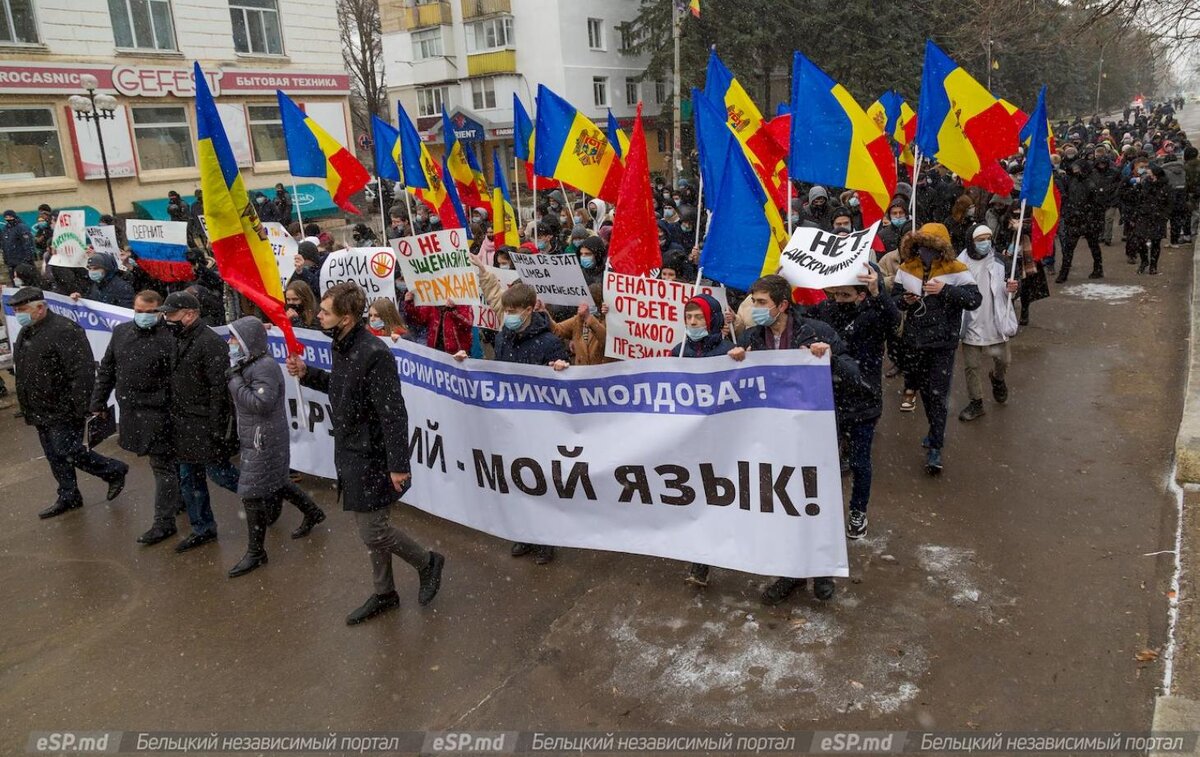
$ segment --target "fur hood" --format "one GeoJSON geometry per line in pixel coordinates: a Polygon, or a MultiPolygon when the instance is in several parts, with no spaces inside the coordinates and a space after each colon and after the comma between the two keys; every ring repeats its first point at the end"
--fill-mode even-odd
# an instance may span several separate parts
{"type": "Polygon", "coordinates": [[[917,249],[922,246],[934,249],[939,252],[939,259],[946,262],[955,261],[957,257],[948,238],[942,238],[939,234],[929,233],[924,225],[920,230],[914,231],[904,236],[900,243],[899,250],[901,262],[906,262],[918,257],[917,249]]]}

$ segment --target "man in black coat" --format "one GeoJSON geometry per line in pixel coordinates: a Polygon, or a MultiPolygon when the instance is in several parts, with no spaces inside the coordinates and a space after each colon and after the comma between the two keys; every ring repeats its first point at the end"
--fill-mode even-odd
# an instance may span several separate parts
{"type": "Polygon", "coordinates": [[[137,542],[148,545],[156,544],[176,534],[175,516],[180,494],[179,469],[172,450],[170,389],[176,342],[162,325],[161,315],[157,311],[164,298],[152,289],[139,292],[134,301],[134,320],[114,327],[111,340],[100,365],[91,399],[91,413],[107,414],[109,396],[115,390],[120,413],[119,442],[121,448],[141,456],[148,456],[155,481],[154,522],[150,530],[140,536],[137,542]]]}
{"type": "Polygon", "coordinates": [[[106,253],[95,253],[88,258],[87,270],[91,285],[85,294],[72,294],[72,299],[78,300],[81,296],[93,301],[124,308],[132,308],[134,303],[134,291],[130,283],[119,275],[117,260],[113,256],[106,253]]]}
{"type": "Polygon", "coordinates": [[[332,371],[307,367],[299,356],[288,357],[287,368],[305,386],[328,395],[332,411],[335,463],[343,509],[354,513],[361,539],[369,550],[373,569],[374,593],[345,619],[352,626],[399,606],[392,569],[392,554],[398,555],[419,572],[418,604],[427,605],[438,593],[444,557],[423,547],[389,524],[389,508],[410,485],[408,422],[395,360],[383,342],[368,332],[361,320],[366,307],[366,295],[353,281],[331,286],[322,299],[318,315],[323,331],[332,338],[332,371]]]}
{"type": "Polygon", "coordinates": [[[13,210],[5,210],[3,214],[3,224],[0,228],[0,252],[11,279],[12,272],[17,265],[31,263],[35,260],[37,253],[33,235],[30,229],[13,210]]]}
{"type": "Polygon", "coordinates": [[[1081,237],[1086,239],[1093,261],[1093,269],[1088,278],[1098,279],[1103,277],[1102,255],[1099,240],[1103,232],[1105,205],[1093,174],[1091,164],[1081,157],[1063,161],[1064,171],[1061,181],[1063,233],[1063,256],[1056,283],[1064,283],[1068,279],[1076,246],[1081,237]]]}
{"type": "MultiPolygon", "coordinates": [[[[739,345],[729,352],[729,356],[736,361],[743,361],[748,351],[795,349],[806,349],[819,358],[830,353],[832,380],[836,397],[842,385],[861,385],[858,367],[846,352],[845,344],[834,329],[825,323],[803,316],[792,305],[792,287],[781,275],[767,275],[755,281],[748,290],[752,306],[751,317],[755,325],[745,330],[739,340],[739,345]]],[[[796,589],[804,586],[807,580],[781,576],[762,593],[761,601],[768,605],[778,605],[787,599],[796,589]]],[[[813,583],[814,596],[822,600],[829,600],[836,593],[832,577],[815,577],[813,583]]]]}
{"type": "Polygon", "coordinates": [[[124,487],[128,466],[123,462],[100,455],[84,446],[84,430],[95,379],[95,362],[83,328],[48,309],[42,290],[24,286],[10,300],[21,326],[13,348],[17,398],[26,424],[34,426],[58,487],[56,504],[38,514],[44,520],[83,506],[82,497],[77,485],[76,468],[104,480],[108,485],[107,500],[114,500],[124,487]]]}
{"type": "Polygon", "coordinates": [[[175,549],[182,552],[217,539],[217,530],[206,477],[210,475],[224,488],[236,490],[237,471],[227,461],[236,450],[226,376],[229,365],[229,349],[224,340],[211,330],[200,315],[200,302],[189,292],[173,292],[157,310],[165,316],[164,324],[176,337],[175,358],[170,382],[172,439],[175,454],[180,466],[181,493],[187,509],[192,531],[175,549]]]}

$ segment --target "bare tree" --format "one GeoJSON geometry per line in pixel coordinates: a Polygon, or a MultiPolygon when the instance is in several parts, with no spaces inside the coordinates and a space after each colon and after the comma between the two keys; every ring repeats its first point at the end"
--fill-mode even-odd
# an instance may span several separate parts
{"type": "Polygon", "coordinates": [[[378,0],[337,0],[337,10],[344,63],[350,74],[351,84],[351,109],[353,125],[357,133],[370,133],[370,116],[375,115],[386,116],[387,106],[387,96],[382,47],[382,31],[378,0]]]}

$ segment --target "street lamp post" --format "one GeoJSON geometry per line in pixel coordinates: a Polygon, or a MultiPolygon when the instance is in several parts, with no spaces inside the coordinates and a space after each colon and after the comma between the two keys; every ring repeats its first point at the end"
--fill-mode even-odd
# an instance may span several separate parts
{"type": "Polygon", "coordinates": [[[76,119],[80,121],[93,121],[95,125],[112,217],[116,217],[115,203],[101,126],[101,121],[114,119],[117,102],[113,96],[103,93],[97,94],[98,81],[94,75],[85,74],[80,77],[80,82],[87,92],[86,96],[76,95],[69,98],[68,102],[75,114],[76,119]]]}

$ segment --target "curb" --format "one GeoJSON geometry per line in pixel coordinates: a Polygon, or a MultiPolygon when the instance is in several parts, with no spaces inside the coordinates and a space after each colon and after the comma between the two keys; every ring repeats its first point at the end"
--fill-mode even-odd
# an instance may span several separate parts
{"type": "MultiPolygon", "coordinates": [[[[1183,697],[1161,696],[1156,699],[1154,715],[1151,731],[1160,733],[1173,732],[1196,731],[1200,724],[1200,703],[1183,697]]],[[[1169,754],[1175,757],[1190,755],[1200,755],[1200,744],[1189,752],[1173,752],[1169,753],[1156,751],[1150,752],[1151,757],[1165,757],[1169,754]]]]}
{"type": "Polygon", "coordinates": [[[1200,484],[1200,350],[1196,349],[1200,341],[1200,304],[1196,301],[1200,292],[1200,239],[1193,247],[1192,289],[1189,301],[1190,329],[1188,352],[1188,371],[1185,389],[1185,402],[1175,446],[1176,468],[1176,481],[1181,486],[1188,483],[1200,484]]]}

